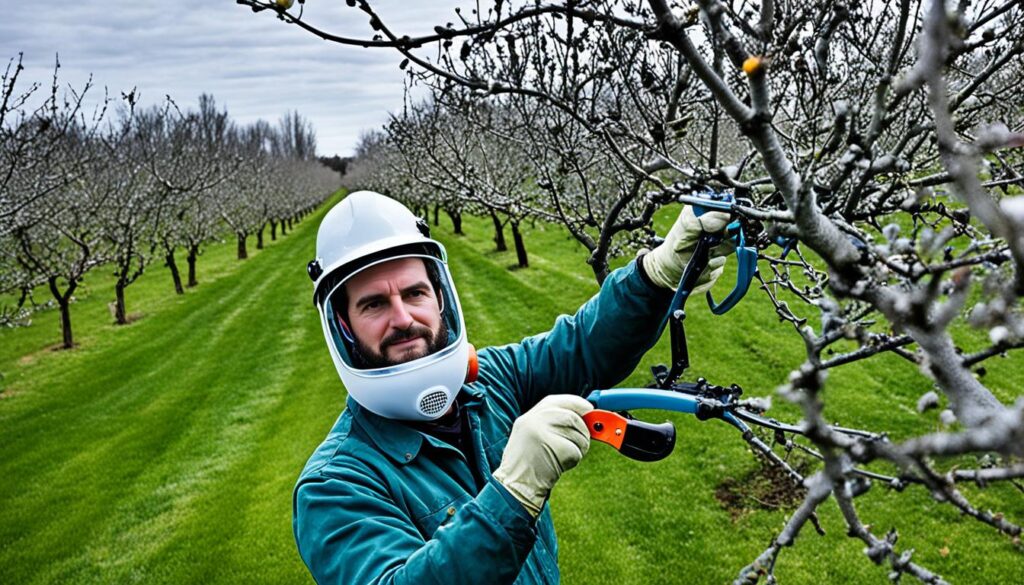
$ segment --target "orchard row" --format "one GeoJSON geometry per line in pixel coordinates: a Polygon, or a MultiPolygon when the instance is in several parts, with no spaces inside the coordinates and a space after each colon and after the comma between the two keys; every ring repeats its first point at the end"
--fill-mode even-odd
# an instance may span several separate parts
{"type": "Polygon", "coordinates": [[[134,93],[88,106],[91,86],[61,91],[56,75],[48,92],[36,85],[19,86],[21,67],[20,58],[9,62],[3,78],[3,104],[0,116],[0,293],[6,297],[2,317],[7,325],[27,321],[41,294],[52,298],[61,313],[63,347],[74,346],[71,313],[73,296],[87,273],[96,268],[113,270],[115,280],[114,316],[117,323],[127,323],[126,291],[154,262],[169,269],[176,294],[197,285],[197,261],[207,243],[227,237],[237,240],[238,259],[247,258],[249,239],[255,238],[257,248],[262,248],[267,234],[273,240],[337,189],[340,176],[317,161],[315,134],[310,124],[296,112],[285,115],[276,126],[262,120],[245,126],[236,122],[208,95],[201,96],[197,109],[182,108],[168,98],[162,105],[139,108],[134,93]],[[184,256],[184,275],[178,261],[184,256]]]}

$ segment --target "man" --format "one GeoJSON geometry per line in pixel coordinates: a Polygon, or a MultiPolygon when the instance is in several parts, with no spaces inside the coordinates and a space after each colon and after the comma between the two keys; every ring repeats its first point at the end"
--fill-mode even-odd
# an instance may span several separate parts
{"type": "MultiPolygon", "coordinates": [[[[317,259],[308,265],[327,345],[349,396],[347,407],[302,472],[294,492],[294,530],[300,554],[318,583],[368,584],[373,583],[558,583],[557,543],[546,500],[559,477],[586,455],[590,439],[582,416],[593,408],[582,396],[597,388],[610,388],[624,379],[658,338],[674,288],[702,231],[721,231],[729,220],[724,213],[707,213],[698,219],[685,207],[663,244],[608,277],[599,293],[572,315],[559,317],[550,331],[511,345],[483,349],[477,358],[467,341],[461,308],[448,270],[444,246],[430,238],[427,226],[399,203],[377,193],[353,192],[326,214],[317,236],[317,259]]],[[[709,288],[721,273],[724,257],[713,258],[701,288],[709,288]]]]}

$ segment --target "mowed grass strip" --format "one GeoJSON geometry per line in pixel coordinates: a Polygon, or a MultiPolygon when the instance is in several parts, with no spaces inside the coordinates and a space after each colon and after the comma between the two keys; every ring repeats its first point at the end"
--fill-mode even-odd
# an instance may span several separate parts
{"type": "MultiPolygon", "coordinates": [[[[105,303],[112,299],[112,281],[103,270],[92,273],[72,311],[79,347],[72,351],[49,351],[59,336],[56,312],[42,313],[31,328],[0,332],[0,369],[4,374],[0,423],[0,583],[250,582],[309,582],[291,535],[291,488],[300,469],[344,405],[344,394],[323,343],[303,266],[313,255],[316,227],[325,207],[245,262],[236,261],[232,244],[211,246],[199,261],[200,286],[177,298],[165,269],[155,265],[129,292],[129,311],[144,314],[129,327],[114,327],[105,303]]],[[[758,465],[734,430],[722,424],[664,412],[636,413],[649,421],[674,420],[680,434],[675,455],[659,463],[634,463],[601,444],[557,486],[552,501],[560,542],[560,562],[566,583],[725,583],[758,554],[782,525],[789,510],[771,508],[750,495],[739,508],[728,509],[716,496],[724,482],[755,478],[758,465]]],[[[448,248],[471,339],[478,347],[509,342],[548,329],[558,314],[573,311],[597,289],[583,250],[555,226],[539,224],[525,235],[532,267],[513,271],[514,252],[494,253],[489,222],[467,217],[464,236],[452,236],[449,223],[433,229],[448,248]]],[[[914,488],[900,495],[877,485],[857,502],[877,535],[898,526],[901,549],[916,549],[915,558],[956,583],[1002,582],[1017,574],[1022,555],[1008,540],[914,488]]],[[[755,292],[726,316],[714,317],[696,301],[687,320],[693,366],[689,376],[742,385],[750,395],[768,395],[802,359],[802,348],[786,324],[779,324],[762,293],[755,292]]],[[[929,385],[907,362],[888,356],[832,372],[826,392],[830,415],[841,423],[905,435],[936,429],[936,416],[918,417],[912,406],[929,385]]],[[[888,570],[870,564],[831,503],[822,507],[823,538],[807,527],[794,548],[782,552],[777,573],[786,582],[884,581],[888,570]]],[[[1011,486],[964,490],[980,504],[1024,521],[1024,501],[1011,486]]],[[[993,363],[985,380],[1005,399],[1018,395],[1019,357],[993,363]]],[[[645,385],[648,366],[668,358],[667,335],[625,385],[645,385]]],[[[798,410],[776,399],[775,416],[796,421],[798,410]]],[[[661,232],[671,224],[674,209],[658,215],[661,232]]],[[[723,296],[733,276],[727,272],[717,292],[723,296]]]]}

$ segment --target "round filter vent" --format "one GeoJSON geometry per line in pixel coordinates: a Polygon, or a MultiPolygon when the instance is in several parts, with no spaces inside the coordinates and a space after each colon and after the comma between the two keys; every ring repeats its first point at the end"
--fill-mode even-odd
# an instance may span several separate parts
{"type": "Polygon", "coordinates": [[[419,409],[424,415],[433,417],[441,413],[443,409],[447,406],[448,398],[447,393],[442,390],[429,390],[421,395],[419,402],[419,409]]]}

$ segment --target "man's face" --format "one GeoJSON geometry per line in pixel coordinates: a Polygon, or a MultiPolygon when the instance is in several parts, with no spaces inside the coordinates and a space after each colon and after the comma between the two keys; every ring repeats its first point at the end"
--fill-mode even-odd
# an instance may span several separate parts
{"type": "Polygon", "coordinates": [[[410,361],[437,351],[447,340],[443,338],[439,303],[422,258],[404,258],[383,263],[359,272],[345,283],[348,300],[347,308],[349,325],[356,340],[357,352],[368,367],[382,367],[410,361]]]}

